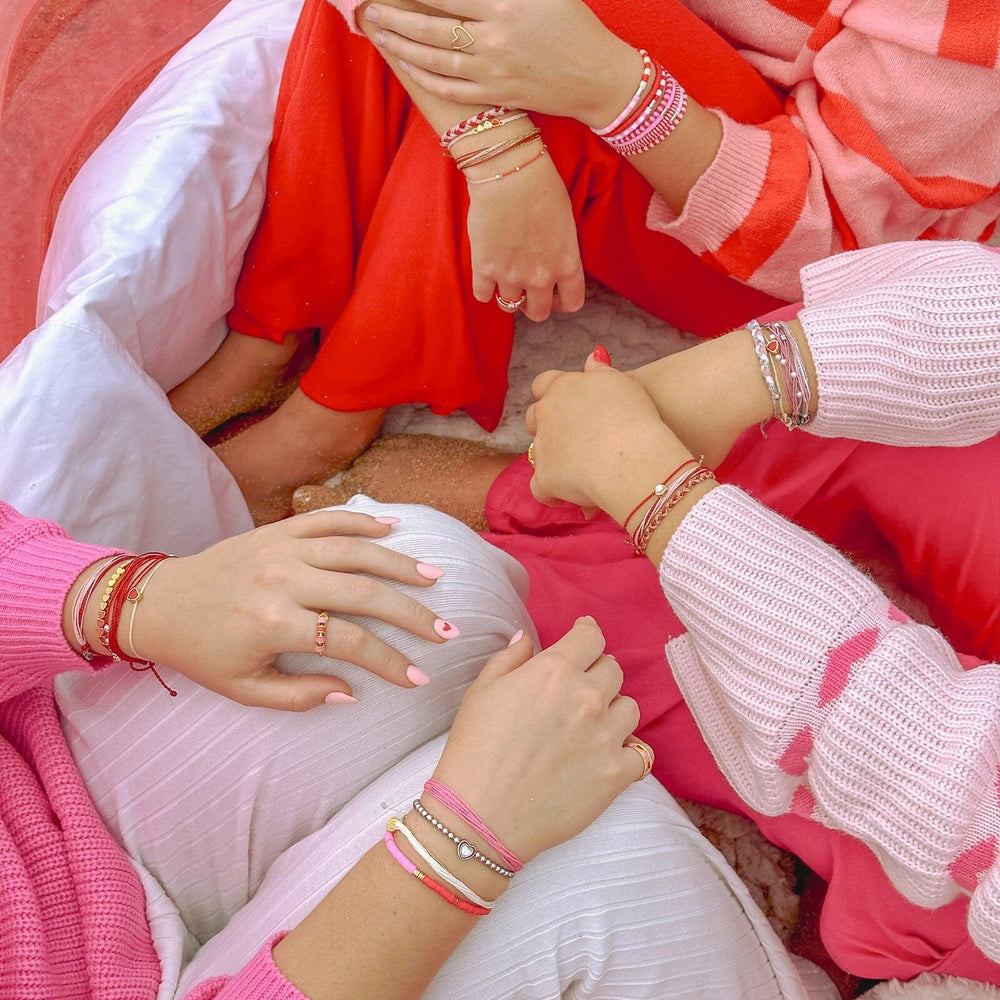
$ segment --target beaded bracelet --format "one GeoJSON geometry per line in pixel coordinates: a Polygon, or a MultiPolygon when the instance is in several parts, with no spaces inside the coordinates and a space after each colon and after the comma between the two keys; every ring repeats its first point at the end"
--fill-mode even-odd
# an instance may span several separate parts
{"type": "Polygon", "coordinates": [[[505,115],[501,117],[491,117],[464,131],[449,140],[445,146],[444,151],[446,156],[457,143],[463,139],[494,129],[503,127],[516,121],[528,118],[528,113],[524,111],[517,111],[516,113],[505,115]]]}
{"type": "Polygon", "coordinates": [[[389,831],[402,833],[413,849],[431,869],[435,875],[467,898],[471,902],[491,911],[496,901],[489,901],[481,897],[465,883],[454,875],[434,858],[426,848],[400,818],[394,816],[389,819],[387,826],[389,831]]]}
{"type": "Polygon", "coordinates": [[[96,589],[99,582],[112,564],[123,557],[123,552],[100,561],[93,570],[85,585],[80,589],[74,602],[71,614],[74,636],[81,649],[81,655],[89,662],[102,655],[96,652],[86,639],[84,628],[84,621],[86,609],[96,589]]]}
{"type": "MultiPolygon", "coordinates": [[[[805,365],[795,337],[783,322],[763,324],[751,319],[746,325],[751,336],[763,380],[771,398],[773,419],[780,420],[790,431],[802,426],[810,421],[811,390],[805,365]],[[790,405],[785,407],[786,398],[790,405]]],[[[764,429],[769,420],[761,421],[761,432],[766,435],[764,429]]]]}
{"type": "Polygon", "coordinates": [[[714,473],[706,467],[700,465],[682,475],[678,484],[674,489],[658,498],[646,514],[633,535],[632,541],[637,554],[644,555],[651,537],[672,509],[699,484],[714,478],[714,473]]]}
{"type": "Polygon", "coordinates": [[[453,893],[420,870],[401,852],[396,844],[391,831],[387,830],[383,838],[385,844],[390,854],[403,869],[433,891],[448,903],[469,914],[482,916],[491,913],[486,908],[459,898],[453,893]]]}
{"type": "Polygon", "coordinates": [[[151,661],[142,660],[125,652],[119,641],[119,631],[122,613],[127,603],[136,604],[142,599],[139,587],[157,565],[170,557],[167,553],[151,552],[135,556],[113,576],[108,586],[107,598],[102,607],[105,611],[103,640],[114,660],[151,666],[151,661]]]}
{"type": "Polygon", "coordinates": [[[643,70],[639,84],[633,96],[619,116],[607,126],[601,129],[591,129],[594,133],[602,138],[615,132],[633,113],[645,94],[653,71],[653,62],[646,50],[640,48],[639,53],[643,61],[643,70]]]}
{"type": "Polygon", "coordinates": [[[125,573],[129,563],[123,563],[114,570],[106,582],[104,593],[99,604],[97,618],[97,628],[98,640],[107,650],[107,655],[112,656],[112,652],[109,639],[111,627],[108,621],[108,609],[110,600],[121,578],[125,573]]]}
{"type": "Polygon", "coordinates": [[[425,808],[420,800],[416,799],[412,804],[415,811],[425,820],[443,834],[456,845],[456,854],[462,860],[476,860],[494,872],[508,879],[514,878],[515,872],[498,864],[477,850],[474,845],[456,835],[445,826],[425,808]]]}
{"type": "Polygon", "coordinates": [[[489,183],[501,180],[507,177],[514,175],[535,162],[539,160],[547,154],[547,147],[543,145],[541,151],[522,163],[508,170],[485,178],[475,179],[466,178],[467,184],[474,185],[489,183]]]}
{"type": "Polygon", "coordinates": [[[514,872],[520,871],[523,867],[523,862],[514,854],[508,850],[484,822],[461,798],[457,793],[442,783],[432,778],[425,783],[424,791],[443,804],[475,830],[498,854],[508,869],[514,872]]]}
{"type": "Polygon", "coordinates": [[[446,150],[452,142],[463,135],[470,134],[478,127],[490,122],[489,127],[495,127],[501,124],[503,119],[517,110],[506,106],[495,106],[469,117],[441,134],[440,143],[446,150]]]}

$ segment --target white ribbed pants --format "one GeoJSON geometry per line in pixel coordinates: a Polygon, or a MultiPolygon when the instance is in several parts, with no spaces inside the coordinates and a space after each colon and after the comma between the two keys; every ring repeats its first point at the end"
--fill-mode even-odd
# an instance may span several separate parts
{"type": "MultiPolygon", "coordinates": [[[[140,873],[164,978],[158,1000],[174,1000],[206,977],[238,971],[272,932],[294,926],[382,834],[387,815],[404,813],[433,769],[463,692],[486,658],[520,628],[533,631],[522,601],[526,583],[522,567],[452,519],[423,507],[378,504],[356,497],[351,507],[400,516],[387,544],[442,567],[446,574],[433,588],[412,593],[462,631],[461,637],[438,646],[370,620],[361,620],[431,675],[425,688],[401,690],[351,665],[304,655],[284,657],[283,670],[315,670],[321,662],[350,681],[361,705],[322,707],[301,715],[241,707],[164,670],[178,697],[170,698],[151,676],[117,668],[97,676],[63,675],[56,689],[68,742],[99,812],[140,873]]],[[[809,965],[791,960],[733,872],[653,778],[634,785],[586,832],[533,861],[443,967],[426,995],[435,1000],[510,998],[735,998],[766,1000],[836,997],[828,980],[809,965]]]]}

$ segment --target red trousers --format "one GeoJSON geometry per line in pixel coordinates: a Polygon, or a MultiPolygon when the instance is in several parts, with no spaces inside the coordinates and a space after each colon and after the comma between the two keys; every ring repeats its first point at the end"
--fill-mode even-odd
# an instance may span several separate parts
{"type": "MultiPolygon", "coordinates": [[[[264,212],[246,258],[230,320],[232,329],[281,341],[287,332],[319,328],[323,344],[300,386],[314,401],[344,412],[422,400],[442,414],[463,407],[484,426],[494,427],[502,411],[513,328],[511,317],[474,299],[466,224],[468,193],[462,175],[442,153],[435,135],[366,38],[350,34],[340,14],[324,0],[307,0],[289,52],[280,92],[264,212]]],[[[635,170],[578,122],[538,117],[550,154],[570,191],[586,272],[676,326],[709,337],[774,307],[777,301],[712,269],[675,240],[644,226],[652,189],[635,170]]],[[[664,61],[696,99],[746,121],[763,121],[782,111],[780,98],[731,46],[675,0],[656,0],[664,15],[655,17],[637,0],[599,0],[590,4],[612,29],[664,61]]]]}
{"type": "MultiPolygon", "coordinates": [[[[910,978],[922,971],[936,971],[1000,984],[1000,968],[973,946],[966,929],[967,898],[932,911],[911,904],[892,887],[873,853],[858,841],[795,815],[768,817],[755,813],[738,798],[716,765],[673,678],[663,652],[664,643],[684,630],[662,595],[653,565],[632,555],[617,524],[603,517],[588,522],[570,505],[548,508],[536,502],[528,490],[531,468],[521,458],[496,482],[489,499],[490,540],[525,564],[532,582],[528,605],[544,646],[556,640],[583,613],[596,617],[625,673],[625,692],[637,699],[642,714],[639,735],[656,749],[655,774],[673,794],[752,817],[771,841],[795,853],[829,884],[819,927],[829,955],[845,970],[869,978],[910,978]]],[[[922,600],[956,651],[972,655],[965,666],[1000,658],[1000,437],[970,448],[897,448],[791,433],[773,423],[766,442],[755,427],[745,433],[718,472],[718,479],[741,486],[764,503],[850,555],[891,567],[901,588],[922,600]]]]}

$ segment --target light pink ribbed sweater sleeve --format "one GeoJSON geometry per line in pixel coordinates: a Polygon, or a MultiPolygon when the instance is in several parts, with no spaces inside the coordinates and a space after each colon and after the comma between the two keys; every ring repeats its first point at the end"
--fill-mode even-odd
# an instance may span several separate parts
{"type": "MultiPolygon", "coordinates": [[[[940,907],[960,893],[970,893],[969,932],[986,955],[1000,961],[1000,802],[1000,664],[988,664],[966,672],[939,632],[908,620],[871,581],[826,544],[758,504],[735,487],[721,485],[696,504],[673,537],[660,565],[661,586],[689,632],[667,644],[667,655],[682,691],[720,766],[738,793],[754,808],[767,814],[801,813],[857,837],[873,848],[894,884],[911,900],[925,907],[940,907]]],[[[828,433],[923,445],[975,441],[1000,431],[1000,257],[974,245],[920,246],[867,250],[816,265],[803,276],[810,304],[801,315],[819,369],[820,413],[816,427],[828,433]]]]}
{"type": "Polygon", "coordinates": [[[660,198],[652,199],[647,221],[749,285],[793,302],[800,299],[799,271],[805,265],[845,249],[919,238],[979,240],[1000,213],[1000,81],[994,45],[992,61],[971,44],[967,51],[942,44],[947,17],[966,18],[964,38],[975,39],[977,14],[946,11],[945,3],[905,5],[879,0],[830,0],[811,34],[804,38],[802,20],[812,23],[815,5],[748,0],[733,8],[726,0],[701,0],[694,8],[717,17],[734,37],[745,39],[742,55],[786,94],[785,114],[761,125],[740,124],[717,110],[723,126],[722,144],[712,164],[692,189],[680,217],[660,198]]]}

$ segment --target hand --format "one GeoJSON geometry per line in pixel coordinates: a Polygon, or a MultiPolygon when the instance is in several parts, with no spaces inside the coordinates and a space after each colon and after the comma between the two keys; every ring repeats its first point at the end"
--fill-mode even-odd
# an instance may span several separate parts
{"type": "Polygon", "coordinates": [[[677,455],[680,462],[687,452],[669,429],[664,425],[654,404],[637,380],[589,357],[584,372],[546,371],[537,376],[531,387],[536,399],[525,414],[526,427],[533,437],[534,474],[531,481],[532,494],[543,503],[565,500],[586,507],[598,506],[615,516],[613,495],[627,473],[639,471],[641,484],[677,455]],[[666,456],[658,465],[657,457],[665,452],[666,456]]]}
{"type": "Polygon", "coordinates": [[[592,822],[643,770],[638,754],[622,746],[640,721],[636,701],[620,695],[623,674],[616,660],[604,654],[604,638],[593,618],[581,618],[565,636],[539,655],[531,656],[531,643],[525,638],[492,657],[466,693],[434,776],[457,792],[525,863],[545,849],[571,838],[592,822]]]}
{"type": "Polygon", "coordinates": [[[523,171],[490,183],[470,186],[468,225],[472,254],[474,296],[481,302],[489,302],[496,292],[510,301],[516,301],[526,292],[527,298],[522,310],[531,320],[544,321],[552,311],[571,312],[582,308],[585,296],[585,285],[574,216],[566,187],[547,155],[523,171]]]}
{"type": "Polygon", "coordinates": [[[367,615],[392,624],[437,644],[445,640],[434,630],[438,615],[383,580],[430,588],[436,569],[370,540],[388,536],[391,527],[363,513],[335,510],[307,513],[223,541],[197,555],[165,561],[150,580],[134,620],[134,643],[137,654],[174,668],[201,685],[241,704],[300,711],[322,704],[329,694],[350,695],[350,688],[343,680],[323,673],[295,676],[283,674],[274,667],[278,653],[313,651],[318,611],[329,611],[326,655],[356,664],[402,687],[415,686],[407,676],[409,661],[362,626],[339,619],[336,614],[367,615]]]}
{"type": "Polygon", "coordinates": [[[582,0],[512,0],[498,5],[486,0],[422,0],[422,5],[443,12],[440,16],[398,9],[387,4],[370,4],[363,16],[380,27],[373,39],[382,51],[401,60],[400,68],[419,86],[441,98],[468,105],[505,105],[563,117],[574,117],[597,129],[610,123],[625,106],[639,82],[643,66],[637,51],[609,31],[582,0]],[[474,41],[460,52],[453,49],[453,28],[460,19],[474,41]]]}

